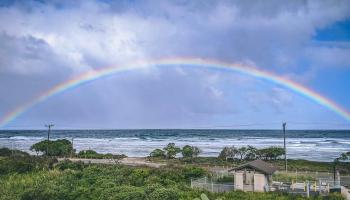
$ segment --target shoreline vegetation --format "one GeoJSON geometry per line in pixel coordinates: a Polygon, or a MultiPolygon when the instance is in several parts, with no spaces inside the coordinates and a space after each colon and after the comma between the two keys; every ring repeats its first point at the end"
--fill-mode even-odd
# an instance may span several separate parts
{"type": "MultiPolygon", "coordinates": [[[[86,150],[76,153],[69,140],[56,140],[48,142],[42,141],[33,145],[31,149],[38,155],[30,155],[25,152],[4,148],[0,148],[0,199],[9,200],[19,199],[23,200],[66,199],[93,199],[160,200],[193,199],[199,198],[204,195],[211,199],[306,199],[305,197],[282,193],[258,193],[234,191],[223,193],[213,193],[190,188],[190,180],[206,176],[211,177],[215,168],[228,169],[253,159],[262,159],[275,165],[279,170],[284,171],[284,160],[279,159],[284,155],[284,150],[279,147],[271,147],[260,149],[250,146],[237,148],[233,147],[224,147],[217,157],[200,157],[201,149],[188,145],[181,148],[171,143],[161,149],[154,149],[147,158],[129,158],[125,155],[100,154],[92,150],[86,150]],[[90,161],[102,161],[96,164],[90,161]],[[158,164],[160,165],[147,165],[147,163],[158,164]]],[[[341,174],[350,174],[350,152],[338,156],[333,162],[319,162],[303,160],[288,160],[288,169],[291,173],[296,170],[314,172],[332,172],[334,165],[341,174]]],[[[326,197],[318,196],[312,197],[309,199],[344,199],[338,194],[332,194],[326,197]]],[[[293,175],[285,174],[277,174],[274,178],[287,181],[293,180],[293,175]]],[[[232,183],[233,179],[229,177],[221,177],[218,181],[232,183]]],[[[299,176],[299,179],[312,180],[312,177],[299,176]]]]}

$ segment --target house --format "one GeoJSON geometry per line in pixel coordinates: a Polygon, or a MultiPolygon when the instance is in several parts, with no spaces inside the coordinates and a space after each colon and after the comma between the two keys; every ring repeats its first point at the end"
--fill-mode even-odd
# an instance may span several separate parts
{"type": "Polygon", "coordinates": [[[272,182],[272,175],[276,170],[276,168],[268,163],[265,162],[261,160],[255,160],[239,166],[235,168],[229,170],[229,172],[233,172],[234,176],[234,186],[235,190],[251,191],[262,192],[270,190],[268,189],[272,182]]]}

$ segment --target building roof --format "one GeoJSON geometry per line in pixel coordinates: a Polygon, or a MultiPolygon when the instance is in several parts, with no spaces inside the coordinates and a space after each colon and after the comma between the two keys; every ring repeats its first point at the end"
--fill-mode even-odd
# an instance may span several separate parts
{"type": "Polygon", "coordinates": [[[230,171],[234,171],[243,169],[249,167],[262,172],[270,175],[274,173],[277,169],[272,165],[268,163],[261,160],[255,160],[250,162],[249,162],[232,169],[228,170],[230,171]]]}

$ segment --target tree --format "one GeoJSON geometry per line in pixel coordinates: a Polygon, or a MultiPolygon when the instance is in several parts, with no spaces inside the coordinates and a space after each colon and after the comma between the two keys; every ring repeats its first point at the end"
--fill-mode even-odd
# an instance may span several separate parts
{"type": "Polygon", "coordinates": [[[182,149],[181,154],[182,152],[183,158],[193,158],[198,156],[201,151],[198,147],[187,145],[185,145],[182,149]]]}
{"type": "Polygon", "coordinates": [[[342,153],[338,159],[338,160],[343,161],[350,160],[350,151],[349,152],[343,153],[342,153]]]}
{"type": "Polygon", "coordinates": [[[261,159],[268,160],[275,160],[279,158],[280,156],[284,155],[284,151],[285,152],[283,148],[279,147],[272,147],[274,146],[266,148],[260,149],[258,151],[259,156],[261,159]]]}
{"type": "Polygon", "coordinates": [[[245,159],[248,160],[253,160],[257,158],[257,153],[258,149],[252,146],[248,145],[247,150],[247,154],[246,152],[245,159]]]}
{"type": "Polygon", "coordinates": [[[227,160],[229,158],[233,158],[237,153],[237,149],[234,147],[224,147],[222,151],[220,152],[219,157],[219,158],[227,160]]]}
{"type": "Polygon", "coordinates": [[[193,157],[198,157],[198,155],[202,152],[200,148],[193,146],[192,145],[193,151],[193,157]]]}
{"type": "MultiPolygon", "coordinates": [[[[63,139],[58,139],[60,140],[50,141],[49,142],[49,150],[48,155],[51,156],[69,156],[73,150],[73,148],[72,144],[69,140],[63,139]]],[[[33,150],[37,152],[42,152],[45,156],[46,154],[46,152],[48,141],[46,140],[39,142],[31,146],[30,150],[33,150]]]]}
{"type": "Polygon", "coordinates": [[[166,151],[166,156],[168,159],[172,159],[175,158],[176,154],[177,154],[181,152],[181,149],[179,147],[175,146],[175,143],[169,143],[164,149],[165,153],[166,151]]]}
{"type": "Polygon", "coordinates": [[[243,159],[247,153],[247,147],[243,147],[245,146],[238,148],[237,150],[237,154],[239,154],[240,158],[240,160],[244,160],[243,159]]]}
{"type": "Polygon", "coordinates": [[[164,151],[160,149],[156,149],[154,150],[150,153],[150,157],[152,157],[165,158],[165,151],[164,151]]]}

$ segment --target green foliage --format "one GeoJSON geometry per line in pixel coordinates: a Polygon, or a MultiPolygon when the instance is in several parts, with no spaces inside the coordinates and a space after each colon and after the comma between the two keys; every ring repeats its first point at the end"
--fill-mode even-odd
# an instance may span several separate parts
{"type": "Polygon", "coordinates": [[[232,183],[230,184],[234,183],[234,177],[232,176],[225,176],[218,178],[216,181],[216,182],[221,183],[232,183]]]}
{"type": "Polygon", "coordinates": [[[15,156],[29,156],[29,154],[25,152],[18,150],[6,148],[0,148],[0,156],[4,157],[15,156]]]}
{"type": "Polygon", "coordinates": [[[160,149],[156,149],[154,150],[150,153],[150,157],[163,158],[165,158],[165,151],[164,151],[160,149]]]}
{"type": "Polygon", "coordinates": [[[76,155],[80,158],[84,158],[97,159],[121,159],[126,157],[128,157],[123,154],[119,155],[115,154],[102,154],[95,152],[97,151],[91,150],[82,150],[76,155]]]}
{"type": "Polygon", "coordinates": [[[196,157],[200,154],[201,150],[197,147],[188,145],[185,145],[182,149],[181,153],[182,153],[183,158],[192,158],[196,157]]]}
{"type": "Polygon", "coordinates": [[[156,189],[149,195],[149,199],[156,200],[174,200],[179,199],[179,192],[173,189],[169,188],[158,188],[160,189],[156,189]]]}
{"type": "Polygon", "coordinates": [[[62,161],[55,166],[57,169],[62,170],[70,169],[73,170],[82,170],[84,167],[84,163],[82,162],[83,161],[73,162],[67,159],[63,160],[65,161],[62,161]]]}
{"type": "Polygon", "coordinates": [[[238,148],[237,151],[238,156],[239,154],[240,160],[243,160],[245,156],[247,153],[247,147],[243,147],[245,146],[238,148]]]}
{"type": "Polygon", "coordinates": [[[32,156],[13,156],[9,157],[6,157],[0,160],[0,175],[2,174],[17,173],[24,173],[42,169],[50,169],[54,166],[52,165],[57,162],[57,160],[52,158],[47,158],[32,156]]]}
{"type": "MultiPolygon", "coordinates": [[[[288,170],[291,171],[296,171],[296,170],[301,171],[326,172],[332,172],[334,163],[332,162],[320,162],[316,161],[300,160],[288,160],[288,170]]],[[[341,174],[349,174],[350,172],[350,162],[340,162],[337,166],[337,171],[338,169],[341,174]]],[[[284,160],[273,160],[269,162],[276,166],[280,169],[284,169],[284,160]]]]}
{"type": "Polygon", "coordinates": [[[283,148],[279,147],[269,147],[267,148],[259,149],[258,152],[260,158],[266,160],[275,160],[279,158],[280,156],[284,155],[285,152],[283,148]]]}
{"type": "Polygon", "coordinates": [[[220,152],[219,157],[221,159],[229,160],[227,159],[229,158],[234,158],[235,156],[238,152],[238,150],[236,148],[232,146],[233,147],[224,147],[222,151],[220,152]]]}
{"type": "Polygon", "coordinates": [[[261,149],[258,149],[252,146],[243,147],[245,146],[238,148],[238,149],[234,147],[224,147],[222,151],[220,152],[219,157],[219,158],[227,160],[228,158],[232,158],[238,157],[240,161],[247,160],[261,159],[266,160],[277,160],[280,156],[284,155],[284,149],[279,147],[269,147],[261,149]]]}
{"type": "Polygon", "coordinates": [[[258,158],[258,154],[259,150],[256,148],[252,146],[248,145],[246,149],[246,153],[245,158],[247,160],[254,160],[254,159],[258,158]]]}
{"type": "MultiPolygon", "coordinates": [[[[22,173],[12,172],[2,175],[0,179],[0,199],[3,200],[42,200],[46,199],[55,200],[93,200],[97,199],[118,200],[124,199],[129,200],[148,200],[167,199],[175,200],[177,199],[190,200],[201,197],[202,191],[190,189],[189,182],[191,178],[206,176],[206,170],[196,167],[168,166],[157,169],[145,167],[134,167],[119,165],[88,165],[81,163],[72,163],[69,161],[64,161],[57,164],[55,169],[49,170],[46,168],[38,170],[34,168],[30,171],[22,173]]],[[[302,197],[276,193],[249,193],[231,191],[224,193],[215,193],[205,192],[205,196],[209,199],[224,199],[228,200],[233,199],[255,199],[259,200],[272,199],[288,200],[295,199],[307,199],[302,197]]],[[[343,199],[338,195],[332,195],[324,199],[334,200],[343,199]]],[[[10,162],[11,157],[0,160],[6,162],[10,162]]],[[[40,166],[39,160],[33,162],[40,166]]],[[[318,197],[310,199],[323,199],[323,197],[318,197]]],[[[7,163],[0,163],[1,166],[7,163]]]]}
{"type": "Polygon", "coordinates": [[[179,147],[175,146],[175,143],[169,143],[164,149],[164,150],[166,153],[166,158],[171,159],[175,158],[176,154],[180,153],[181,151],[181,149],[179,147]]]}
{"type": "Polygon", "coordinates": [[[182,173],[186,179],[195,178],[204,177],[202,176],[206,175],[206,170],[203,169],[203,168],[192,166],[188,166],[183,168],[182,173]]]}
{"type": "Polygon", "coordinates": [[[350,160],[350,150],[349,152],[343,153],[337,158],[336,159],[335,161],[345,161],[350,160]]]}
{"type": "Polygon", "coordinates": [[[49,142],[46,140],[42,141],[35,144],[31,146],[30,150],[35,150],[33,151],[44,153],[42,154],[46,155],[47,148],[48,146],[48,155],[51,156],[68,156],[70,155],[74,152],[73,147],[70,141],[65,139],[58,139],[60,140],[50,141],[49,142]]]}
{"type": "Polygon", "coordinates": [[[201,195],[201,199],[204,200],[208,200],[210,199],[206,196],[208,195],[205,195],[203,192],[201,195]]]}

